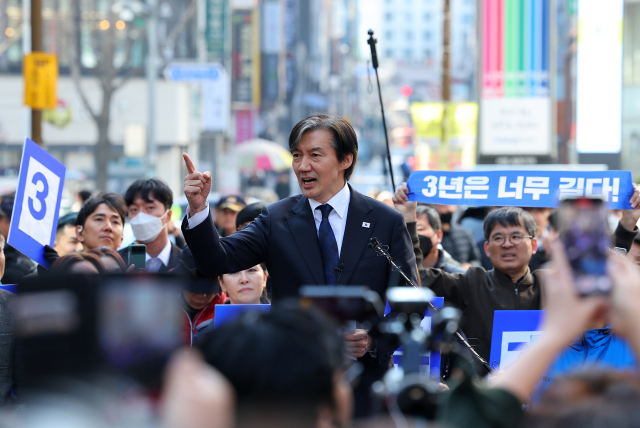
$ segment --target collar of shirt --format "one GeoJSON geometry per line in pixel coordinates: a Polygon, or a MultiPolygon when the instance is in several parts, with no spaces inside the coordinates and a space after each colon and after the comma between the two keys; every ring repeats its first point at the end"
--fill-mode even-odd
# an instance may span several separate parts
{"type": "MultiPolygon", "coordinates": [[[[171,252],[171,243],[169,240],[157,257],[165,266],[168,266],[171,252]]],[[[148,261],[153,258],[147,253],[146,252],[145,261],[148,261]]]]}
{"type": "MultiPolygon", "coordinates": [[[[349,187],[346,182],[342,190],[341,190],[328,201],[326,203],[332,206],[333,209],[338,215],[341,219],[344,218],[348,208],[350,200],[350,192],[349,187]]],[[[315,209],[322,204],[315,200],[309,198],[309,203],[314,217],[319,215],[321,219],[321,213],[315,209]]]]}

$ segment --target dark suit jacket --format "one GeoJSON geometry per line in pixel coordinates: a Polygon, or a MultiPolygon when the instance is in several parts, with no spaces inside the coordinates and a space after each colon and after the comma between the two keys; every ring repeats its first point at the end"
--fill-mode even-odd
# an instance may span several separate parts
{"type": "Polygon", "coordinates": [[[14,384],[13,362],[14,358],[14,341],[13,320],[10,303],[14,296],[8,291],[0,288],[0,406],[1,406],[11,401],[10,397],[12,388],[14,384]]]}
{"type": "MultiPolygon", "coordinates": [[[[259,217],[243,230],[221,239],[216,230],[211,216],[201,224],[190,230],[186,217],[183,221],[182,230],[188,245],[192,251],[197,269],[208,275],[216,275],[243,270],[265,261],[272,283],[272,298],[274,302],[289,297],[297,297],[299,288],[304,285],[324,285],[325,281],[317,230],[308,199],[300,194],[280,201],[265,207],[259,217]]],[[[385,257],[378,257],[368,246],[370,237],[377,237],[382,244],[387,245],[394,260],[416,284],[416,269],[412,243],[402,215],[392,208],[350,189],[351,194],[339,263],[344,264],[344,270],[339,276],[338,285],[364,285],[377,292],[384,300],[391,270],[385,257]],[[362,223],[368,223],[370,227],[364,227],[362,223]]]]}
{"type": "MultiPolygon", "coordinates": [[[[171,251],[168,266],[162,266],[158,272],[159,273],[165,273],[170,270],[176,268],[179,264],[180,260],[183,250],[174,244],[172,242],[171,247],[171,251]]],[[[130,265],[129,258],[129,247],[126,247],[119,250],[118,251],[125,263],[127,267],[130,265]]]]}

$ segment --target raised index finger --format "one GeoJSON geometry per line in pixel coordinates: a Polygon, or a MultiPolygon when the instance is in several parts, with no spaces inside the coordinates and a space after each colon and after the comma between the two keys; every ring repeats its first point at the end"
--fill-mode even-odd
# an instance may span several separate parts
{"type": "Polygon", "coordinates": [[[186,166],[189,174],[191,174],[196,172],[196,169],[192,161],[187,153],[183,153],[183,157],[185,161],[186,166]]]}

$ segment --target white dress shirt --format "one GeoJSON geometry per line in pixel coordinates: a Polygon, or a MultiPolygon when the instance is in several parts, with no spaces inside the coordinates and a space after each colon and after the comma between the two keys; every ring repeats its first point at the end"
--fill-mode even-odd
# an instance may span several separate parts
{"type": "Polygon", "coordinates": [[[161,267],[158,261],[168,267],[171,251],[171,243],[172,242],[168,241],[164,248],[160,252],[157,257],[151,257],[147,252],[145,255],[145,266],[147,271],[154,273],[158,271],[161,267]],[[152,259],[154,262],[149,263],[152,259]]]}
{"type": "MultiPolygon", "coordinates": [[[[346,182],[343,188],[327,202],[333,209],[330,213],[328,219],[335,236],[339,254],[340,255],[345,230],[350,199],[350,191],[346,182]]],[[[187,215],[188,229],[192,229],[206,220],[209,215],[208,202],[205,209],[191,216],[187,208],[187,215]]],[[[315,209],[322,203],[309,198],[309,202],[314,218],[318,235],[319,229],[322,219],[322,215],[320,211],[315,209]]]]}
{"type": "MultiPolygon", "coordinates": [[[[326,204],[330,205],[333,209],[330,213],[328,217],[329,222],[334,233],[338,249],[339,256],[340,256],[344,233],[346,226],[347,217],[350,200],[350,191],[348,185],[345,184],[342,190],[332,197],[326,204]]],[[[322,215],[320,210],[316,209],[321,203],[312,199],[308,199],[313,213],[317,232],[319,235],[319,229],[322,219],[322,215]]]]}

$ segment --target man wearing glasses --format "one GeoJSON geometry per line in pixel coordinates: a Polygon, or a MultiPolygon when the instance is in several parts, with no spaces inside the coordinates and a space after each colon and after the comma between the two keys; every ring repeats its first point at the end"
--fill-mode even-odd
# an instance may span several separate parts
{"type": "MultiPolygon", "coordinates": [[[[450,274],[435,268],[421,268],[419,272],[422,285],[430,288],[438,296],[444,297],[445,303],[456,306],[463,311],[460,328],[467,336],[469,342],[480,356],[489,362],[493,325],[494,310],[539,310],[544,306],[539,271],[531,272],[528,266],[532,256],[538,250],[537,235],[537,224],[528,212],[516,207],[505,207],[492,212],[484,219],[483,230],[485,239],[484,250],[495,268],[487,272],[483,267],[470,267],[466,273],[450,274]]],[[[416,211],[417,202],[408,201],[408,189],[405,182],[397,191],[393,199],[396,209],[404,214],[416,211]]],[[[637,232],[634,221],[630,221],[627,227],[626,233],[633,238],[637,232]]],[[[620,226],[615,234],[616,241],[621,243],[623,230],[620,226]]],[[[635,208],[628,215],[637,221],[639,211],[635,208]]],[[[476,364],[476,372],[483,375],[487,373],[480,364],[476,364]]]]}

